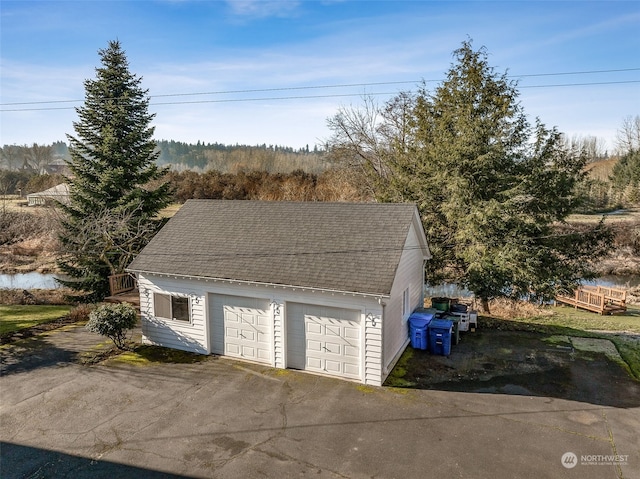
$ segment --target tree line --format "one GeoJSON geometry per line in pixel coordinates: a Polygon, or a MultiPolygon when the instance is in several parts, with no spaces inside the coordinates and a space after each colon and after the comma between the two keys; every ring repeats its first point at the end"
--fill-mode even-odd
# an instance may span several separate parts
{"type": "MultiPolygon", "coordinates": [[[[296,170],[302,170],[312,173],[320,173],[328,168],[325,151],[316,145],[310,150],[308,146],[295,150],[291,147],[264,144],[252,146],[246,145],[230,145],[198,142],[194,144],[170,140],[160,140],[155,142],[158,155],[155,161],[160,166],[170,166],[172,170],[181,171],[190,170],[202,172],[210,170],[215,170],[225,173],[235,173],[241,170],[259,170],[271,173],[290,173],[296,170]]],[[[34,174],[56,173],[64,170],[65,163],[71,160],[67,143],[61,141],[48,145],[42,145],[35,143],[31,145],[5,145],[0,148],[0,169],[27,172],[34,174]]]]}
{"type": "MultiPolygon", "coordinates": [[[[248,157],[260,156],[258,163],[235,162],[235,172],[216,167],[216,157],[226,166],[228,150],[217,145],[196,145],[194,151],[208,171],[201,173],[160,166],[161,151],[154,139],[148,92],[141,87],[141,78],[129,72],[127,58],[118,41],[111,41],[106,49],[100,50],[101,66],[96,69],[96,78],[85,81],[85,101],[74,124],[75,135],[68,135],[71,203],[63,206],[60,269],[72,279],[63,283],[98,300],[108,292],[107,276],[121,271],[164,224],[158,213],[173,200],[200,198],[284,200],[411,202],[418,206],[433,257],[425,270],[427,282],[449,281],[473,291],[485,306],[495,297],[547,299],[559,289],[573,289],[581,279],[594,277],[593,262],[608,252],[612,244],[612,232],[603,222],[577,230],[566,222],[568,215],[585,205],[589,148],[570,142],[555,128],[548,128],[538,119],[531,125],[519,101],[517,84],[490,66],[485,49],[475,50],[469,40],[453,53],[454,61],[443,82],[430,91],[423,82],[416,93],[402,92],[381,106],[368,97],[361,106],[342,108],[327,122],[333,134],[326,146],[326,162],[320,172],[299,168],[283,172],[250,167],[254,164],[267,164],[275,154],[293,154],[271,146],[248,150],[248,157]],[[558,225],[569,226],[559,232],[558,225]]],[[[617,174],[626,175],[621,188],[638,187],[634,174],[637,151],[632,147],[618,163],[617,174]]],[[[325,156],[325,152],[295,152],[303,158],[325,156]]],[[[167,143],[179,153],[186,145],[167,143]]]]}

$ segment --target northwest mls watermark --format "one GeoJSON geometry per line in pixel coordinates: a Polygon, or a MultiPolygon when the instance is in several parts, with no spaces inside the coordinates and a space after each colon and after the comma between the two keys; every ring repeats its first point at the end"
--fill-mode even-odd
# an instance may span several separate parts
{"type": "Polygon", "coordinates": [[[585,466],[597,466],[628,465],[628,459],[629,455],[608,455],[590,454],[577,456],[574,452],[567,452],[562,455],[561,460],[562,466],[570,470],[578,465],[585,466]]]}

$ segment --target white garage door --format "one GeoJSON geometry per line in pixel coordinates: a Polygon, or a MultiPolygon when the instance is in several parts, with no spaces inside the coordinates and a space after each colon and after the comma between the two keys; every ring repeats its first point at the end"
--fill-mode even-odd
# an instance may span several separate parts
{"type": "Polygon", "coordinates": [[[318,306],[295,303],[286,303],[287,317],[287,367],[354,379],[361,379],[360,354],[361,333],[360,324],[360,312],[355,310],[318,306]]]}
{"type": "Polygon", "coordinates": [[[268,301],[263,299],[210,294],[211,341],[213,353],[265,363],[272,363],[272,332],[268,301]]]}

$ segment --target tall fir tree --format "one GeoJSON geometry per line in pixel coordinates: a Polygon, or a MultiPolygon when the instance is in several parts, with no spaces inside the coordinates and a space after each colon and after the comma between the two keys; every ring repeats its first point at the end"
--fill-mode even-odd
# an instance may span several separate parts
{"type": "Polygon", "coordinates": [[[577,187],[584,175],[585,155],[567,149],[560,133],[538,122],[532,128],[518,100],[517,85],[490,67],[484,49],[475,51],[469,41],[454,53],[455,60],[444,81],[431,94],[423,84],[416,94],[400,94],[381,109],[372,108],[370,102],[364,111],[341,111],[328,123],[333,132],[333,153],[359,167],[378,201],[415,202],[421,213],[433,257],[427,264],[427,280],[434,285],[446,280],[472,290],[487,310],[489,300],[500,297],[545,299],[551,297],[557,288],[571,289],[583,278],[594,277],[590,262],[606,252],[612,238],[602,223],[589,230],[576,231],[566,227],[560,233],[558,227],[581,202],[577,187]]]}
{"type": "Polygon", "coordinates": [[[169,203],[170,187],[168,183],[159,181],[165,172],[155,164],[159,152],[153,139],[154,129],[150,124],[155,115],[149,113],[148,91],[141,88],[141,78],[131,73],[126,56],[119,41],[111,41],[106,49],[98,50],[102,65],[96,68],[96,78],[84,80],[85,98],[84,105],[76,109],[79,120],[73,123],[76,136],[68,135],[70,159],[68,165],[72,174],[68,179],[70,190],[70,204],[63,207],[62,231],[60,239],[65,254],[59,262],[60,270],[70,278],[61,283],[96,300],[102,299],[109,292],[108,275],[122,273],[128,263],[146,244],[161,225],[157,213],[169,203]]]}

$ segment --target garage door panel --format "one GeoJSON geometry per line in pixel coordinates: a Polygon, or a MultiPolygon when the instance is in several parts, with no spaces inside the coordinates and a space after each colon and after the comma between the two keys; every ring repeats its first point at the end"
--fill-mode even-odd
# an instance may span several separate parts
{"type": "Polygon", "coordinates": [[[344,374],[347,376],[352,377],[359,377],[360,374],[359,367],[355,365],[349,364],[345,364],[344,374]]]}
{"type": "Polygon", "coordinates": [[[348,340],[359,340],[360,338],[360,334],[359,330],[352,327],[345,327],[344,330],[344,338],[348,340]]]}
{"type": "Polygon", "coordinates": [[[255,358],[256,356],[256,352],[255,348],[247,346],[242,346],[241,351],[242,349],[242,355],[245,357],[255,358]]]}
{"type": "Polygon", "coordinates": [[[221,353],[220,348],[226,355],[256,361],[270,363],[272,359],[272,335],[268,301],[262,299],[211,294],[211,311],[210,316],[212,324],[211,332],[212,336],[211,342],[213,352],[221,353]]]}
{"type": "Polygon", "coordinates": [[[344,348],[344,355],[347,356],[354,358],[358,358],[359,356],[359,348],[353,346],[347,345],[344,348]]]}
{"type": "Polygon", "coordinates": [[[316,318],[313,319],[309,318],[309,319],[306,323],[306,329],[307,333],[312,334],[316,334],[321,335],[323,334],[322,325],[317,321],[320,321],[316,318]]]}
{"type": "Polygon", "coordinates": [[[240,334],[240,338],[253,342],[257,341],[256,340],[256,336],[255,332],[250,330],[244,329],[240,334]]]}
{"type": "Polygon", "coordinates": [[[228,343],[225,350],[227,354],[232,355],[240,355],[240,349],[239,345],[231,343],[228,343]]]}
{"type": "Polygon", "coordinates": [[[325,342],[324,349],[325,352],[331,354],[341,355],[342,349],[340,344],[333,343],[329,342],[325,342]]]}
{"type": "Polygon", "coordinates": [[[325,330],[325,334],[329,336],[340,337],[341,337],[342,329],[339,325],[333,326],[335,325],[326,325],[325,330]]]}
{"type": "Polygon", "coordinates": [[[338,361],[335,361],[327,359],[326,361],[325,359],[325,371],[331,374],[338,375],[342,375],[343,370],[342,367],[342,363],[338,361]]]}
{"type": "Polygon", "coordinates": [[[361,379],[360,317],[361,313],[356,310],[318,306],[296,303],[287,303],[287,367],[302,369],[348,378],[361,379]],[[303,356],[305,361],[300,361],[303,356]]]}

